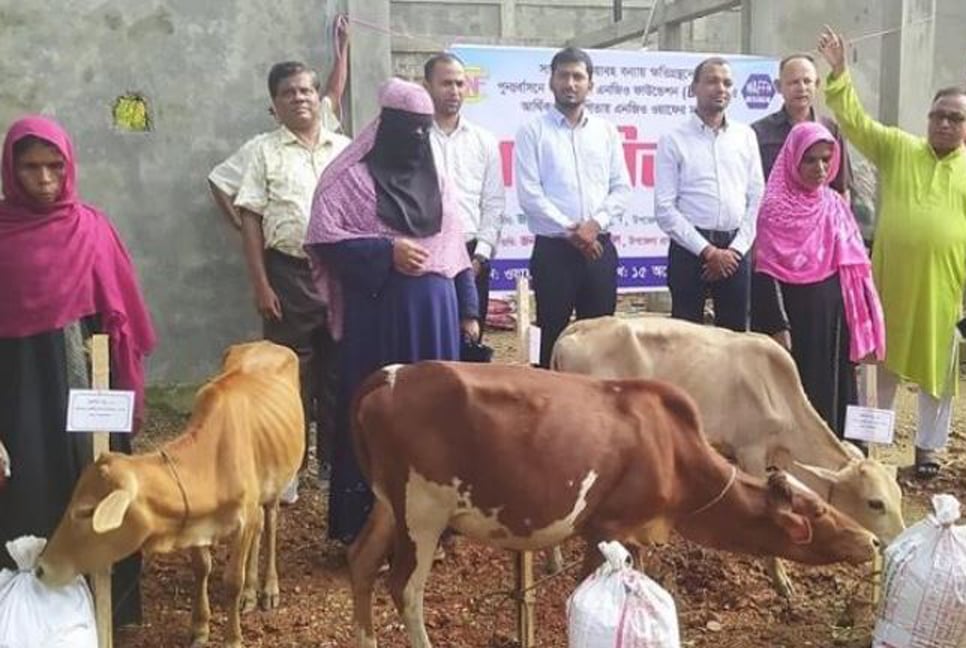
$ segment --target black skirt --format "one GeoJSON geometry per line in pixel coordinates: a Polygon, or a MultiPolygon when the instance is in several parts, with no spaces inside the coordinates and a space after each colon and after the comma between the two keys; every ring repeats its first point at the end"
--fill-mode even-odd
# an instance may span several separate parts
{"type": "MultiPolygon", "coordinates": [[[[11,455],[12,476],[0,494],[0,567],[13,568],[14,564],[5,547],[6,542],[26,534],[50,538],[69,503],[75,485],[82,471],[92,458],[91,434],[65,432],[69,389],[89,387],[84,344],[95,329],[96,317],[66,327],[23,338],[0,338],[0,438],[11,455]]],[[[115,565],[113,578],[114,618],[116,624],[140,623],[141,609],[139,582],[141,557],[137,554],[115,565]]],[[[111,435],[111,450],[130,453],[130,435],[111,435]]]]}

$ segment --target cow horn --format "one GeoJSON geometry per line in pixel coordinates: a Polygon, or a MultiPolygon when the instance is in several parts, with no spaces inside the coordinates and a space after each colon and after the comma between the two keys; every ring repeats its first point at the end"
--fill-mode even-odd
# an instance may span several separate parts
{"type": "Polygon", "coordinates": [[[126,512],[132,500],[132,495],[125,489],[116,489],[100,502],[95,509],[92,522],[95,533],[102,534],[116,529],[120,527],[126,512]]]}
{"type": "Polygon", "coordinates": [[[839,478],[839,472],[822,467],[802,463],[797,461],[793,463],[796,468],[805,472],[824,482],[836,482],[839,478]]]}

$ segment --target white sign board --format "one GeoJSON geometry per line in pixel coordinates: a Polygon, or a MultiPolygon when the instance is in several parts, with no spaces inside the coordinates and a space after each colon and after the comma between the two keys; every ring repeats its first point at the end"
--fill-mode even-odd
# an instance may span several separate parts
{"type": "Polygon", "coordinates": [[[892,410],[872,408],[849,405],[847,408],[844,438],[880,444],[889,444],[893,442],[895,418],[895,414],[892,410]]]}
{"type": "MultiPolygon", "coordinates": [[[[609,227],[619,255],[618,286],[622,292],[664,289],[666,282],[668,236],[655,223],[653,210],[657,144],[661,137],[691,117],[694,101],[690,86],[694,67],[710,54],[687,52],[658,52],[606,49],[589,51],[594,65],[594,88],[588,99],[587,110],[594,116],[612,122],[619,133],[632,190],[627,212],[609,227]]],[[[467,78],[467,96],[462,115],[493,134],[498,142],[507,201],[505,217],[495,257],[491,264],[491,291],[498,294],[514,290],[517,276],[529,276],[528,262],[534,237],[518,204],[513,165],[515,138],[519,128],[553,107],[553,97],[549,89],[550,63],[556,49],[476,45],[457,45],[451,50],[464,60],[467,78]]],[[[773,83],[778,71],[777,59],[728,54],[734,81],[727,119],[749,124],[781,108],[782,99],[773,83]]]]}
{"type": "Polygon", "coordinates": [[[88,390],[72,389],[69,393],[67,424],[67,432],[132,432],[134,404],[134,392],[119,390],[88,390]]]}
{"type": "Polygon", "coordinates": [[[530,325],[528,331],[528,351],[530,364],[539,366],[541,358],[541,331],[540,327],[534,325],[530,325]]]}

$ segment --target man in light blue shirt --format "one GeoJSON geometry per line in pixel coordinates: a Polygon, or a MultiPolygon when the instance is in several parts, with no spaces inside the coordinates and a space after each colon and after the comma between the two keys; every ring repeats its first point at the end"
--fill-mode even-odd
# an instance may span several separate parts
{"type": "Polygon", "coordinates": [[[530,272],[536,299],[537,323],[541,330],[541,367],[548,367],[554,343],[568,323],[575,310],[578,319],[612,315],[616,307],[617,253],[608,231],[609,226],[624,214],[631,189],[621,142],[615,126],[588,113],[584,106],[588,93],[593,89],[593,63],[585,51],[566,47],[552,58],[550,85],[556,106],[520,129],[515,142],[515,174],[520,207],[527,218],[529,228],[536,236],[530,263],[530,272]]]}
{"type": "Polygon", "coordinates": [[[748,126],[726,119],[725,111],[730,101],[733,84],[730,67],[725,59],[714,57],[700,63],[695,70],[692,87],[697,103],[695,114],[659,140],[656,159],[655,214],[657,223],[670,238],[668,281],[672,299],[672,316],[700,323],[703,319],[705,299],[709,292],[713,300],[716,325],[738,331],[747,330],[749,317],[750,263],[748,255],[755,237],[757,213],[764,186],[758,143],[754,131],[748,126]]]}

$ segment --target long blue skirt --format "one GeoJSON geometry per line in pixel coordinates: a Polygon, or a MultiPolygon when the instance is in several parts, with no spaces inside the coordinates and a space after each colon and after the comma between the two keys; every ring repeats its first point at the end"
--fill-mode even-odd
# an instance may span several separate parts
{"type": "Polygon", "coordinates": [[[433,274],[413,278],[391,270],[385,285],[377,294],[352,289],[344,283],[344,335],[342,343],[342,379],[337,410],[330,486],[328,519],[329,537],[348,544],[352,542],[361,529],[372,507],[372,493],[358,466],[351,436],[349,410],[355,390],[368,375],[385,365],[426,360],[458,360],[460,324],[454,280],[433,274]]]}

